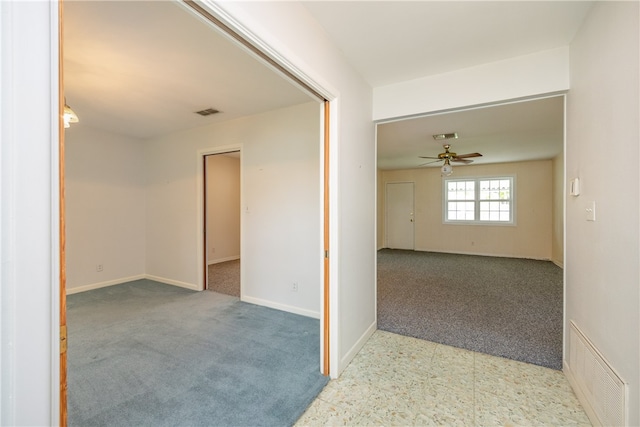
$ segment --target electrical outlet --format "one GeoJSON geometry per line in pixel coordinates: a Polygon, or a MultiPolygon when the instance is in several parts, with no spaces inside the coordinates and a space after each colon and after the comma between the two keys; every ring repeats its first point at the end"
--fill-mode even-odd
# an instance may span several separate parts
{"type": "Polygon", "coordinates": [[[103,270],[103,264],[98,264],[96,267],[96,271],[98,272],[102,272],[103,270]]]}
{"type": "Polygon", "coordinates": [[[292,290],[293,292],[297,292],[298,290],[298,283],[296,282],[295,281],[292,285],[292,290]]]}
{"type": "Polygon", "coordinates": [[[216,250],[215,247],[212,247],[211,249],[211,253],[215,253],[216,250]]]}

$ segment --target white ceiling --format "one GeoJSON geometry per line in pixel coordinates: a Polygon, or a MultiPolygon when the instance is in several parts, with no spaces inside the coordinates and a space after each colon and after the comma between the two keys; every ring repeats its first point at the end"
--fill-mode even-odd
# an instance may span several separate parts
{"type": "Polygon", "coordinates": [[[353,65],[372,86],[376,87],[469,67],[569,45],[593,2],[569,1],[428,1],[308,1],[304,3],[353,65]]]}
{"type": "Polygon", "coordinates": [[[183,7],[171,1],[67,1],[64,10],[64,65],[65,95],[68,103],[80,117],[80,124],[140,138],[147,138],[311,101],[311,97],[277,74],[243,49],[183,7]],[[194,113],[207,108],[218,109],[220,114],[204,117],[194,113]]]}
{"type": "MultiPolygon", "coordinates": [[[[146,138],[310,101],[312,98],[180,5],[166,1],[67,1],[65,5],[64,70],[66,99],[80,117],[80,124],[140,138],[146,138]],[[204,108],[216,108],[222,112],[205,118],[193,113],[204,108]]],[[[568,45],[588,12],[592,2],[571,1],[464,1],[355,1],[308,1],[303,3],[354,66],[373,87],[568,45]]],[[[435,155],[442,151],[441,144],[430,137],[434,133],[458,132],[461,137],[450,144],[457,153],[481,152],[484,156],[475,163],[545,158],[562,151],[562,107],[559,98],[419,118],[379,125],[379,166],[386,168],[416,167],[417,155],[435,155]]]]}
{"type": "MultiPolygon", "coordinates": [[[[445,141],[452,146],[450,150],[460,155],[478,152],[483,156],[472,159],[474,164],[495,163],[547,159],[557,156],[563,149],[563,119],[564,99],[560,96],[455,112],[386,123],[378,125],[378,168],[383,169],[398,169],[418,167],[428,161],[417,156],[435,157],[443,151],[443,141],[434,140],[433,135],[445,133],[458,133],[458,138],[445,141]]],[[[427,166],[440,167],[444,163],[438,162],[427,166]]]]}

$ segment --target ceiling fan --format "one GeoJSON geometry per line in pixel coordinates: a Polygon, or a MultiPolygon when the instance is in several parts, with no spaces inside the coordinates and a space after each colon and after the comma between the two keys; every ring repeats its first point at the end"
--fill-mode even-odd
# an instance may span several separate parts
{"type": "Polygon", "coordinates": [[[420,158],[429,159],[436,159],[422,164],[418,166],[423,166],[429,164],[444,161],[444,163],[441,169],[443,175],[448,176],[452,174],[452,167],[450,162],[457,162],[467,164],[474,162],[468,158],[479,157],[483,155],[479,153],[470,153],[458,155],[457,153],[449,151],[450,147],[451,148],[449,144],[444,144],[443,147],[446,150],[442,153],[439,153],[437,157],[423,156],[419,156],[420,158]]]}

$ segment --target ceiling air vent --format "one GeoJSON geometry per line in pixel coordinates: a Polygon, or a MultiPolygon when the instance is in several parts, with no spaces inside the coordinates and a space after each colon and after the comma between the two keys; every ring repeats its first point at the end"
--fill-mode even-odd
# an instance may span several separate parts
{"type": "Polygon", "coordinates": [[[212,108],[208,108],[200,111],[197,111],[196,114],[198,114],[202,116],[207,116],[215,114],[220,112],[217,110],[212,108]]]}
{"type": "Polygon", "coordinates": [[[458,139],[458,134],[454,132],[454,133],[439,134],[433,135],[433,138],[436,140],[458,139]]]}

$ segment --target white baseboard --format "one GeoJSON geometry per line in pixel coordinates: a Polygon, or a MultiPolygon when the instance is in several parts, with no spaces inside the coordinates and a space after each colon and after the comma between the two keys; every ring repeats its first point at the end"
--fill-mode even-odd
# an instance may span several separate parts
{"type": "Polygon", "coordinates": [[[136,280],[145,279],[146,275],[142,274],[133,276],[116,279],[108,281],[101,282],[80,286],[78,287],[66,288],[66,294],[69,295],[77,293],[84,292],[105,287],[112,286],[136,280]]]}
{"type": "Polygon", "coordinates": [[[213,260],[209,260],[207,261],[207,265],[211,265],[224,262],[236,260],[240,259],[240,257],[238,254],[237,256],[233,256],[217,259],[213,260]]]}
{"type": "Polygon", "coordinates": [[[436,250],[430,249],[416,248],[415,251],[424,252],[446,253],[449,254],[470,255],[490,257],[517,258],[515,259],[527,259],[545,261],[551,261],[551,258],[544,258],[525,256],[520,256],[512,254],[504,254],[486,253],[476,252],[458,251],[436,250]]]}
{"type": "Polygon", "coordinates": [[[200,289],[196,285],[152,275],[142,274],[139,275],[127,277],[96,283],[66,289],[66,294],[69,295],[92,290],[121,284],[137,280],[146,279],[193,290],[200,291],[200,289]]]}
{"type": "Polygon", "coordinates": [[[272,301],[251,297],[242,297],[241,301],[275,309],[316,319],[320,319],[320,314],[319,312],[303,309],[297,307],[284,304],[277,303],[272,301]]]}
{"type": "Polygon", "coordinates": [[[188,289],[197,291],[201,291],[200,287],[195,284],[180,281],[147,274],[144,278],[162,283],[176,286],[188,289]]]}
{"type": "Polygon", "coordinates": [[[340,361],[337,374],[332,372],[332,377],[333,379],[337,378],[353,359],[377,329],[377,321],[374,321],[370,326],[345,355],[340,359],[340,361]]]}

